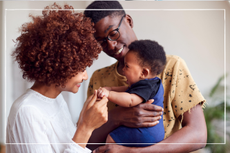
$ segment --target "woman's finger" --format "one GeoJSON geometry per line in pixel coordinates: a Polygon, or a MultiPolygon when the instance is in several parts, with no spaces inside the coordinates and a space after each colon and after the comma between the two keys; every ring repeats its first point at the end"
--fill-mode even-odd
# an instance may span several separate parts
{"type": "Polygon", "coordinates": [[[88,107],[92,107],[96,101],[97,99],[97,89],[96,91],[95,89],[94,94],[91,100],[90,100],[88,105],[86,106],[88,107]]]}
{"type": "Polygon", "coordinates": [[[103,107],[105,104],[107,107],[108,98],[104,97],[102,97],[102,99],[96,103],[99,107],[103,107]]]}

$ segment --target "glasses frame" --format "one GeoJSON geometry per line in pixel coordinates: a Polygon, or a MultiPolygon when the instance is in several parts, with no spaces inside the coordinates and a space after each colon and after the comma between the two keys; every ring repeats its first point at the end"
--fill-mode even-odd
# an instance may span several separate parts
{"type": "Polygon", "coordinates": [[[108,46],[107,40],[113,41],[117,41],[118,40],[120,36],[120,34],[119,30],[124,17],[127,15],[125,14],[124,14],[121,19],[119,23],[118,28],[117,28],[113,30],[108,33],[107,37],[104,38],[100,41],[102,41],[101,45],[104,43],[106,43],[105,47],[107,47],[107,44],[108,46]],[[109,36],[110,34],[114,32],[115,30],[119,35],[116,39],[111,39],[109,36]]]}

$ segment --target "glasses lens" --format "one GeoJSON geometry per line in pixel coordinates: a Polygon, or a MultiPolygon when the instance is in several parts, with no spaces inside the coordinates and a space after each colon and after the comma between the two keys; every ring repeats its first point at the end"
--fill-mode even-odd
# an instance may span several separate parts
{"type": "Polygon", "coordinates": [[[118,30],[116,29],[112,31],[111,31],[108,36],[109,39],[113,41],[115,41],[119,38],[120,34],[118,30]]]}

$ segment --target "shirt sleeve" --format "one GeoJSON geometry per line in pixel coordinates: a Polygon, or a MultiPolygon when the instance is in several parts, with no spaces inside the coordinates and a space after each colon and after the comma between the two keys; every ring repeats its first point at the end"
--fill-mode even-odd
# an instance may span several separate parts
{"type": "MultiPolygon", "coordinates": [[[[36,108],[32,106],[30,107],[27,106],[25,107],[20,108],[16,116],[15,121],[12,128],[7,128],[8,136],[9,141],[7,145],[7,149],[9,153],[16,153],[14,152],[21,153],[54,153],[53,148],[56,145],[52,145],[48,138],[47,134],[46,133],[46,127],[43,120],[42,119],[42,114],[36,108]]],[[[69,141],[73,143],[65,144],[59,144],[62,145],[66,145],[66,150],[65,148],[64,153],[88,153],[92,152],[87,148],[83,148],[71,140],[69,141]]]]}
{"type": "Polygon", "coordinates": [[[175,84],[172,89],[171,93],[175,95],[173,97],[172,104],[173,110],[177,117],[190,109],[200,103],[204,104],[205,100],[198,88],[190,73],[190,72],[184,60],[180,58],[179,62],[175,65],[174,70],[175,78],[176,76],[175,84]]]}
{"type": "Polygon", "coordinates": [[[85,147],[86,148],[83,148],[73,141],[71,139],[72,143],[73,144],[69,144],[67,148],[68,149],[65,149],[64,153],[91,153],[91,150],[85,147]]]}
{"type": "Polygon", "coordinates": [[[131,94],[135,94],[143,98],[145,102],[149,100],[151,98],[156,94],[158,89],[159,89],[160,81],[161,80],[158,79],[154,80],[141,80],[131,86],[127,91],[127,92],[131,94]]]}

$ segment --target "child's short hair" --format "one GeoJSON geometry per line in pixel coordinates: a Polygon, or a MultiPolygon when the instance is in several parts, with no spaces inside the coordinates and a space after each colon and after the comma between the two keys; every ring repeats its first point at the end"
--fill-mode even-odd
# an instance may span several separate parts
{"type": "Polygon", "coordinates": [[[166,57],[165,52],[162,46],[157,43],[156,41],[148,40],[138,40],[133,42],[128,46],[129,50],[129,51],[137,53],[138,57],[140,60],[141,67],[142,66],[146,65],[149,66],[151,69],[151,73],[156,75],[160,74],[163,70],[165,66],[166,62],[166,57]]]}
{"type": "Polygon", "coordinates": [[[86,9],[84,12],[84,13],[86,17],[90,17],[95,24],[100,20],[105,17],[108,16],[120,16],[125,14],[125,12],[123,8],[119,2],[117,1],[93,1],[86,9]],[[107,9],[101,11],[98,9],[107,9]]]}

